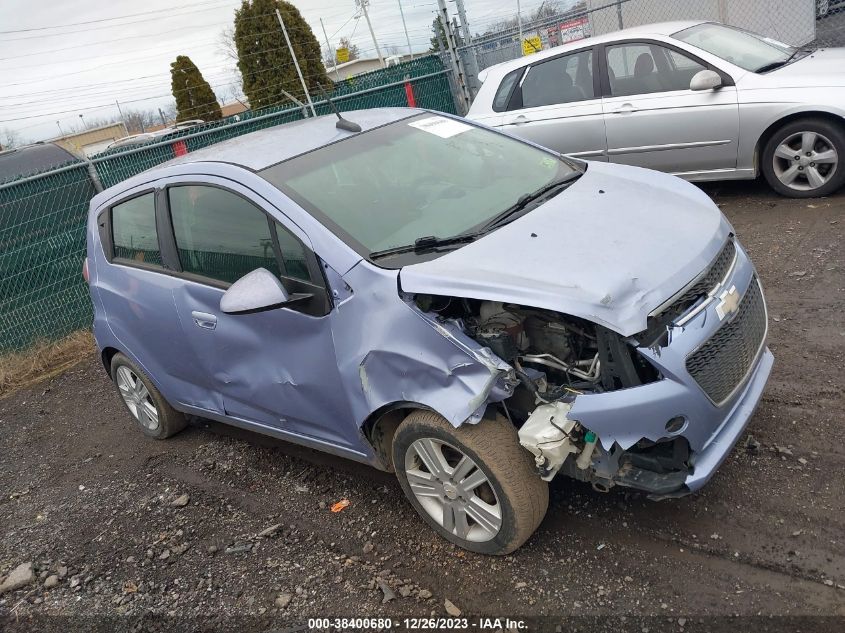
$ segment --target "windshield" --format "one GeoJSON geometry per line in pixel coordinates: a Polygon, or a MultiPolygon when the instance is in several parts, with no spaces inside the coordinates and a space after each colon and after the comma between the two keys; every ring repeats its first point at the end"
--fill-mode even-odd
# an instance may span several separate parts
{"type": "Polygon", "coordinates": [[[295,200],[363,255],[409,244],[422,237],[448,238],[481,226],[516,203],[524,194],[536,191],[554,180],[579,173],[575,165],[515,139],[442,116],[423,114],[395,122],[318,149],[263,170],[262,176],[295,200]]]}
{"type": "Polygon", "coordinates": [[[763,69],[775,67],[790,60],[797,49],[776,40],[736,28],[713,23],[705,23],[675,33],[673,37],[717,56],[746,70],[757,72],[763,69]]]}

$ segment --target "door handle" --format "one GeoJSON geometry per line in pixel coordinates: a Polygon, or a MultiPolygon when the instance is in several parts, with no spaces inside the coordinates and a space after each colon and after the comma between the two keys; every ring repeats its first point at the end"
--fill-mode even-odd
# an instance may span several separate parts
{"type": "Polygon", "coordinates": [[[217,318],[215,315],[198,311],[192,311],[192,315],[195,325],[204,329],[215,330],[217,323],[217,318]]]}
{"type": "Polygon", "coordinates": [[[613,114],[628,114],[636,112],[638,110],[630,103],[625,103],[618,109],[613,111],[613,114]]]}
{"type": "Polygon", "coordinates": [[[523,115],[519,115],[510,121],[509,124],[514,125],[521,125],[530,122],[530,119],[523,115]]]}

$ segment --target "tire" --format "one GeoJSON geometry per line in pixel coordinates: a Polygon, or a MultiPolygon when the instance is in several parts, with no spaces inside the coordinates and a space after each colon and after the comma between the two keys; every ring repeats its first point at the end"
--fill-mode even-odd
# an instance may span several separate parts
{"type": "Polygon", "coordinates": [[[517,549],[533,534],[545,515],[549,499],[548,485],[536,474],[531,456],[520,446],[515,428],[505,418],[485,419],[477,424],[454,428],[441,416],[431,411],[415,411],[405,418],[396,431],[392,448],[393,461],[400,484],[411,504],[428,524],[445,539],[465,549],[482,554],[505,555],[517,549]],[[432,458],[438,459],[439,465],[429,468],[432,458]]]}
{"type": "Polygon", "coordinates": [[[110,375],[124,404],[138,427],[148,437],[161,440],[172,436],[184,429],[187,423],[185,416],[170,406],[146,374],[131,360],[121,353],[116,353],[112,359],[110,367],[110,375]],[[151,413],[150,404],[155,408],[155,421],[151,413]]]}
{"type": "Polygon", "coordinates": [[[845,128],[821,118],[809,117],[790,122],[776,131],[766,143],[762,158],[761,169],[769,185],[781,195],[797,198],[819,197],[832,194],[845,183],[845,128]],[[807,155],[808,148],[812,155],[807,155]]]}

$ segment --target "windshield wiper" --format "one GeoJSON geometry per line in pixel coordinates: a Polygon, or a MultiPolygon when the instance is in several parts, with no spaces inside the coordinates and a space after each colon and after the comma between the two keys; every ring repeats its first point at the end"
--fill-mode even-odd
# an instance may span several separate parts
{"type": "Polygon", "coordinates": [[[399,246],[371,252],[369,258],[374,259],[405,253],[425,251],[447,246],[468,243],[482,235],[482,232],[473,232],[471,233],[463,233],[453,236],[445,238],[440,238],[436,236],[425,236],[416,239],[413,244],[399,246]]]}
{"type": "Polygon", "coordinates": [[[581,176],[582,172],[579,171],[557,180],[553,181],[530,193],[525,194],[518,199],[514,204],[495,216],[480,228],[480,233],[485,233],[500,227],[509,222],[517,219],[519,213],[527,208],[529,204],[544,199],[552,197],[564,189],[581,176]]]}
{"type": "Polygon", "coordinates": [[[767,64],[755,70],[756,73],[762,73],[777,69],[790,63],[799,53],[804,52],[808,54],[813,53],[812,49],[802,49],[798,48],[791,55],[784,60],[767,64]]]}
{"type": "Polygon", "coordinates": [[[558,193],[580,177],[583,172],[578,171],[563,178],[550,182],[533,192],[525,194],[518,199],[514,204],[495,216],[480,228],[470,232],[460,233],[450,237],[442,238],[432,235],[417,238],[414,243],[371,252],[370,259],[376,259],[405,253],[426,251],[470,242],[515,219],[518,213],[526,209],[529,204],[550,197],[552,193],[558,193]]]}

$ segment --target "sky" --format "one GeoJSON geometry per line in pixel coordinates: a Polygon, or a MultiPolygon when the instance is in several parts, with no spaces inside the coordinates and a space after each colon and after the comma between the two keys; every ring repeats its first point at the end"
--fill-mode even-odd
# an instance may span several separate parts
{"type": "MultiPolygon", "coordinates": [[[[24,141],[46,140],[99,120],[118,117],[118,101],[122,109],[154,109],[167,106],[173,101],[170,91],[170,64],[178,54],[189,55],[209,82],[220,101],[231,102],[238,93],[235,63],[226,57],[220,44],[222,29],[232,26],[234,12],[241,0],[116,0],[93,2],[89,0],[2,0],[0,7],[0,144],[4,141],[4,130],[12,130],[24,141]]],[[[413,52],[427,51],[437,7],[437,0],[370,0],[369,13],[383,55],[389,46],[398,46],[401,54],[408,51],[398,3],[402,5],[413,52]]],[[[374,46],[365,21],[352,0],[293,0],[325,49],[325,39],[320,23],[321,17],[333,48],[344,35],[360,48],[361,57],[376,57],[374,46]]],[[[516,15],[517,0],[464,0],[472,32],[483,32],[488,25],[516,15]]],[[[521,0],[523,14],[537,8],[543,0],[521,0]]],[[[458,14],[453,0],[446,3],[451,16],[458,14]]]]}

